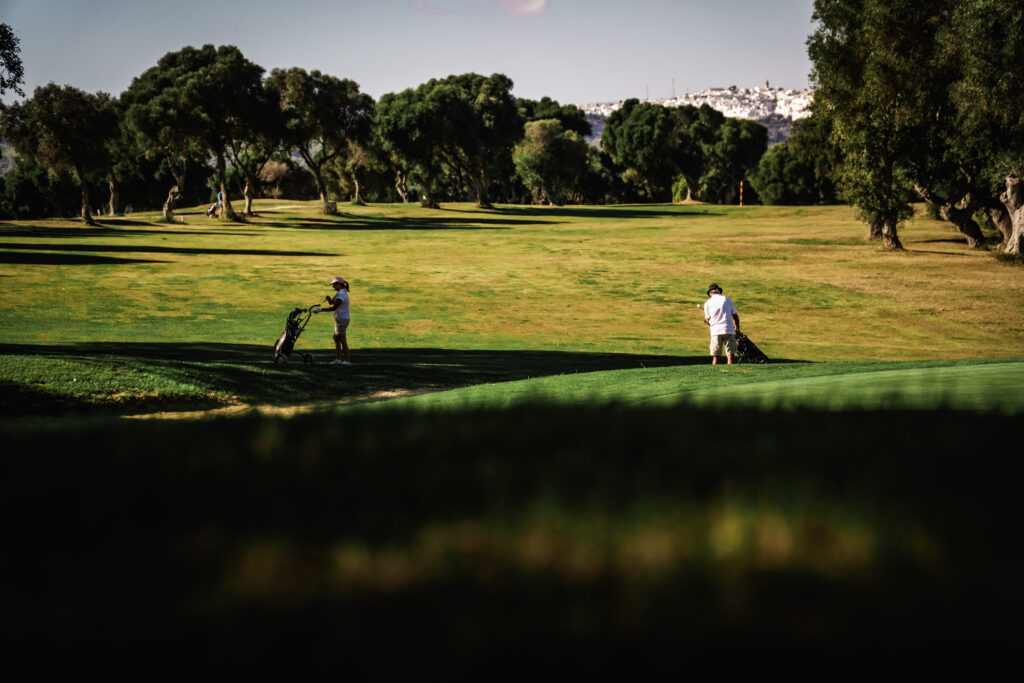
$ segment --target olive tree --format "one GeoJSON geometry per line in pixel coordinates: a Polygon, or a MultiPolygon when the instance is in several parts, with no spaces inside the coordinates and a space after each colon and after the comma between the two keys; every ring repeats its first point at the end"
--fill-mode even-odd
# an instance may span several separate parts
{"type": "Polygon", "coordinates": [[[108,94],[102,93],[91,94],[70,86],[61,86],[51,83],[36,89],[32,98],[5,108],[0,116],[0,135],[11,144],[19,156],[33,160],[52,174],[70,173],[79,185],[81,196],[81,216],[86,225],[97,225],[92,215],[89,187],[89,177],[105,173],[111,165],[107,141],[117,134],[117,118],[108,94]]]}

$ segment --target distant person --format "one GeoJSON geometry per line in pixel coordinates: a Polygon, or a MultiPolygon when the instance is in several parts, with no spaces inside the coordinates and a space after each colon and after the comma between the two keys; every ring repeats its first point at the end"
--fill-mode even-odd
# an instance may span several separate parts
{"type": "Polygon", "coordinates": [[[737,311],[731,299],[723,295],[721,287],[717,284],[711,284],[707,291],[708,299],[703,306],[705,320],[710,328],[710,352],[712,359],[712,364],[718,364],[718,360],[724,348],[728,364],[733,364],[734,358],[738,353],[736,334],[739,333],[740,323],[737,311]]]}
{"type": "Polygon", "coordinates": [[[342,276],[338,276],[329,281],[336,292],[335,296],[326,295],[326,300],[331,307],[318,307],[314,309],[315,313],[326,311],[333,311],[335,320],[334,338],[336,349],[336,359],[331,364],[351,365],[346,333],[350,320],[349,284],[342,276]]]}
{"type": "Polygon", "coordinates": [[[223,212],[223,197],[222,192],[218,191],[217,196],[216,202],[209,207],[205,212],[208,217],[212,217],[215,213],[219,213],[221,216],[223,212]]]}

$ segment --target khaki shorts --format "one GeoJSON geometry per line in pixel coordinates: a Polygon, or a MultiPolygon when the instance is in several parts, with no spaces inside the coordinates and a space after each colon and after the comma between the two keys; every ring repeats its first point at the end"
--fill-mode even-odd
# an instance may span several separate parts
{"type": "Polygon", "coordinates": [[[724,345],[725,355],[738,355],[738,349],[735,334],[725,334],[721,335],[712,335],[710,342],[710,356],[718,356],[722,355],[722,348],[724,345]]]}
{"type": "Polygon", "coordinates": [[[341,320],[335,319],[335,330],[334,332],[335,336],[340,336],[345,334],[350,322],[350,319],[343,319],[341,320]]]}

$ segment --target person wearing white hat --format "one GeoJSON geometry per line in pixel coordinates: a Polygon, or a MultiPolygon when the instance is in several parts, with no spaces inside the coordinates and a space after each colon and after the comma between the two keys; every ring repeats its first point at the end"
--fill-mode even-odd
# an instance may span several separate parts
{"type": "Polygon", "coordinates": [[[329,284],[333,286],[336,292],[335,296],[326,295],[326,301],[331,305],[327,307],[319,307],[314,309],[315,313],[326,311],[334,311],[335,329],[333,338],[336,346],[336,359],[330,363],[334,364],[351,365],[346,333],[350,322],[350,315],[349,284],[341,275],[332,279],[329,284]]]}

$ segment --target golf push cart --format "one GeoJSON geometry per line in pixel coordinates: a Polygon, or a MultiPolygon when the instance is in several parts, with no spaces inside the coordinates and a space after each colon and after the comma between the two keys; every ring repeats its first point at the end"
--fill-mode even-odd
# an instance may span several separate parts
{"type": "MultiPolygon", "coordinates": [[[[320,307],[318,303],[306,308],[296,307],[289,315],[283,332],[274,346],[274,363],[286,363],[293,351],[294,345],[303,330],[316,309],[320,307]]],[[[305,364],[312,364],[315,359],[311,353],[302,353],[305,364]]]]}

